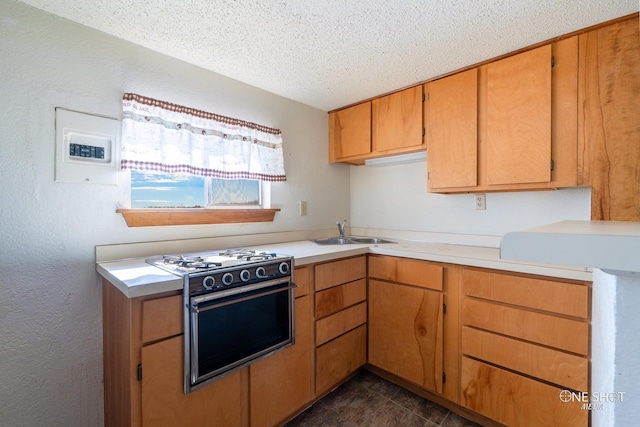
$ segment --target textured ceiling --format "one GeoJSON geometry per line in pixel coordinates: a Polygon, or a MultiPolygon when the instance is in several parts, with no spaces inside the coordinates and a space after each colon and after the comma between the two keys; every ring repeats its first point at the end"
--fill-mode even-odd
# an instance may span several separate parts
{"type": "Polygon", "coordinates": [[[272,0],[19,0],[26,4],[277,94],[327,111],[413,84],[542,41],[602,22],[639,11],[639,0],[272,0]]]}

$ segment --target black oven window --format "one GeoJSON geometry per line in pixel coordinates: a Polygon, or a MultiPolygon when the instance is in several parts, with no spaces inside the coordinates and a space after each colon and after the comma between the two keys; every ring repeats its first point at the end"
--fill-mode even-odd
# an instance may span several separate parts
{"type": "MultiPolygon", "coordinates": [[[[290,339],[289,310],[289,289],[278,292],[239,302],[235,302],[216,308],[200,312],[198,316],[198,369],[200,376],[226,367],[230,368],[236,366],[246,359],[290,339]]],[[[221,304],[219,299],[213,304],[221,304]]],[[[246,297],[247,293],[241,296],[246,297]]]]}

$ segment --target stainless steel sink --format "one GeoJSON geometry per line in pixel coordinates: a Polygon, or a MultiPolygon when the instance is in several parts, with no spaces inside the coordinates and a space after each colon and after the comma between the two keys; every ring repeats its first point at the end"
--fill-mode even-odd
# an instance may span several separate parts
{"type": "Polygon", "coordinates": [[[346,237],[335,237],[320,239],[316,239],[312,241],[316,243],[322,245],[334,245],[357,244],[373,244],[396,243],[395,242],[378,238],[370,237],[362,237],[348,236],[346,237]]]}
{"type": "Polygon", "coordinates": [[[321,245],[335,245],[352,244],[356,243],[347,238],[333,237],[329,238],[319,239],[312,240],[314,242],[321,245]]]}
{"type": "Polygon", "coordinates": [[[350,237],[350,241],[351,240],[357,243],[368,244],[376,244],[393,243],[397,243],[392,241],[378,238],[370,237],[350,237]]]}

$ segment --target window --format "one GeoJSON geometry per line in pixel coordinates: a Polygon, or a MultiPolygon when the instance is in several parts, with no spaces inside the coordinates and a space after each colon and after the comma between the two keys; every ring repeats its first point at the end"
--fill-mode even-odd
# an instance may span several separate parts
{"type": "Polygon", "coordinates": [[[171,174],[131,170],[131,208],[259,208],[264,207],[262,195],[264,186],[258,180],[236,179],[228,180],[224,179],[203,177],[183,174],[171,174]]]}
{"type": "Polygon", "coordinates": [[[130,227],[145,226],[206,224],[221,224],[272,221],[279,208],[270,208],[270,182],[286,182],[281,130],[131,93],[124,93],[120,169],[131,170],[131,208],[118,209],[130,227]]]}

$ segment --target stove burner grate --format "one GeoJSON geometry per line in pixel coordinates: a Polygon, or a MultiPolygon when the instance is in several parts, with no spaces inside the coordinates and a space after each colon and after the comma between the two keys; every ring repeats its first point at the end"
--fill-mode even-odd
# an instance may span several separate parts
{"type": "Polygon", "coordinates": [[[268,260],[277,257],[277,253],[261,252],[256,252],[255,250],[237,249],[231,249],[219,253],[220,256],[235,257],[239,260],[250,261],[268,260]]]}
{"type": "Polygon", "coordinates": [[[215,262],[205,261],[202,257],[198,256],[186,257],[182,256],[178,256],[164,255],[163,258],[163,263],[179,267],[190,268],[210,268],[223,266],[221,262],[215,262]]]}

